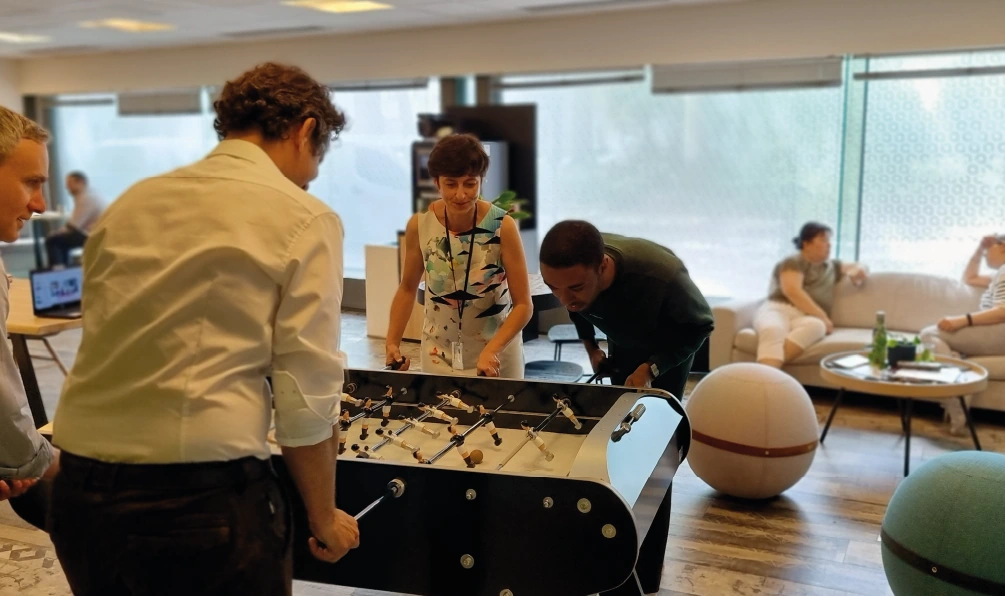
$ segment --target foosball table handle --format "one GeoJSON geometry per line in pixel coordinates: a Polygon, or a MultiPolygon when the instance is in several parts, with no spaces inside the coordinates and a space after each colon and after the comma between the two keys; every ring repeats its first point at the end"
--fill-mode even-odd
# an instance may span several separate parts
{"type": "Polygon", "coordinates": [[[631,431],[633,423],[638,421],[645,412],[645,406],[642,404],[638,404],[625,418],[616,429],[612,432],[611,439],[614,442],[618,442],[626,434],[631,431]]]}
{"type": "Polygon", "coordinates": [[[395,478],[389,482],[385,489],[385,493],[353,517],[358,521],[388,498],[398,498],[405,492],[405,483],[401,479],[395,478]]]}

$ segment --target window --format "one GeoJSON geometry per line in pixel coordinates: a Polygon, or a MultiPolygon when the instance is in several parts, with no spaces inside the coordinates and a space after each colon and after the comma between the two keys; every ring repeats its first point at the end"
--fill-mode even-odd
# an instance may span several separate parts
{"type": "Polygon", "coordinates": [[[683,260],[696,284],[706,296],[752,297],[765,295],[773,264],[794,250],[790,240],[807,219],[837,224],[842,133],[843,95],[841,88],[673,95],[653,95],[648,80],[585,85],[518,88],[502,88],[503,103],[535,103],[538,107],[538,239],[559,220],[576,217],[591,221],[603,231],[647,238],[670,248],[683,260]]]}
{"type": "Polygon", "coordinates": [[[310,184],[310,192],[323,200],[341,216],[345,230],[345,275],[362,279],[364,274],[364,245],[369,244],[387,244],[396,242],[398,231],[404,229],[412,213],[411,144],[419,138],[417,127],[419,113],[437,113],[440,109],[440,92],[438,80],[432,80],[427,87],[339,91],[333,92],[333,99],[338,108],[346,113],[348,125],[322,162],[318,178],[310,184]]]}
{"type": "Polygon", "coordinates": [[[88,175],[93,190],[107,202],[111,202],[131,186],[144,178],[166,172],[202,158],[217,144],[217,138],[212,126],[213,117],[207,94],[203,91],[203,114],[178,115],[119,116],[115,96],[59,97],[52,111],[54,153],[58,166],[51,172],[58,182],[63,204],[69,210],[73,204],[62,185],[62,178],[71,171],[79,170],[88,175]]]}
{"type": "MultiPolygon", "coordinates": [[[[860,259],[876,270],[893,270],[935,274],[958,278],[982,236],[1003,231],[1005,211],[1005,75],[986,76],[946,76],[869,81],[862,200],[860,259]]],[[[997,66],[1005,64],[1005,52],[981,52],[972,54],[872,59],[870,72],[997,66]]]]}
{"type": "MultiPolygon", "coordinates": [[[[345,276],[363,278],[365,244],[393,243],[411,215],[411,143],[418,139],[417,114],[440,111],[439,80],[434,80],[422,87],[336,91],[332,99],[347,114],[348,126],[323,160],[318,177],[310,186],[310,192],[338,212],[345,228],[345,276]]],[[[114,95],[65,96],[57,98],[52,113],[56,162],[52,175],[60,180],[72,169],[86,172],[96,192],[110,202],[144,177],[160,174],[200,159],[214,148],[218,140],[212,125],[214,116],[208,90],[203,91],[203,113],[192,115],[119,116],[114,95]]],[[[67,196],[61,201],[69,208],[73,202],[67,196]]]]}

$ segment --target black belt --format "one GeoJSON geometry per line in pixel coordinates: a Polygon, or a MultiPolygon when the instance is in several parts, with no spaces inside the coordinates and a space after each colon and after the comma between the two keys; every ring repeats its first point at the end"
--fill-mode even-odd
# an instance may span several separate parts
{"type": "Polygon", "coordinates": [[[132,489],[147,490],[177,490],[208,489],[238,486],[263,479],[274,474],[270,461],[251,457],[228,461],[214,462],[155,464],[138,464],[112,463],[75,455],[62,450],[60,457],[60,473],[75,484],[88,488],[114,490],[132,489]]]}
{"type": "Polygon", "coordinates": [[[930,560],[910,550],[889,536],[885,529],[881,529],[881,543],[899,559],[909,566],[929,576],[937,578],[954,586],[986,594],[1000,595],[1005,593],[1005,584],[991,580],[977,577],[930,560]]]}

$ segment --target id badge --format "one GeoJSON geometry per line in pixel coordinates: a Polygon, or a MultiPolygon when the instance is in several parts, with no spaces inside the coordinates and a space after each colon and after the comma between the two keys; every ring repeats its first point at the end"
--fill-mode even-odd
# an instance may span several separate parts
{"type": "Polygon", "coordinates": [[[452,367],[456,370],[464,370],[463,357],[463,343],[455,340],[452,344],[452,367]]]}

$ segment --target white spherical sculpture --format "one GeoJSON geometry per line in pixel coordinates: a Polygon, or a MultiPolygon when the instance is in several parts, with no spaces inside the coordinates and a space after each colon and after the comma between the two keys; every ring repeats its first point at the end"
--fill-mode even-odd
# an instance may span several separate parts
{"type": "Polygon", "coordinates": [[[689,396],[685,407],[692,425],[692,443],[687,459],[696,475],[718,491],[740,498],[762,499],[776,496],[794,485],[806,474],[813,460],[818,440],[818,424],[814,407],[804,388],[788,374],[767,366],[751,363],[736,363],[717,368],[701,380],[689,396]]]}

